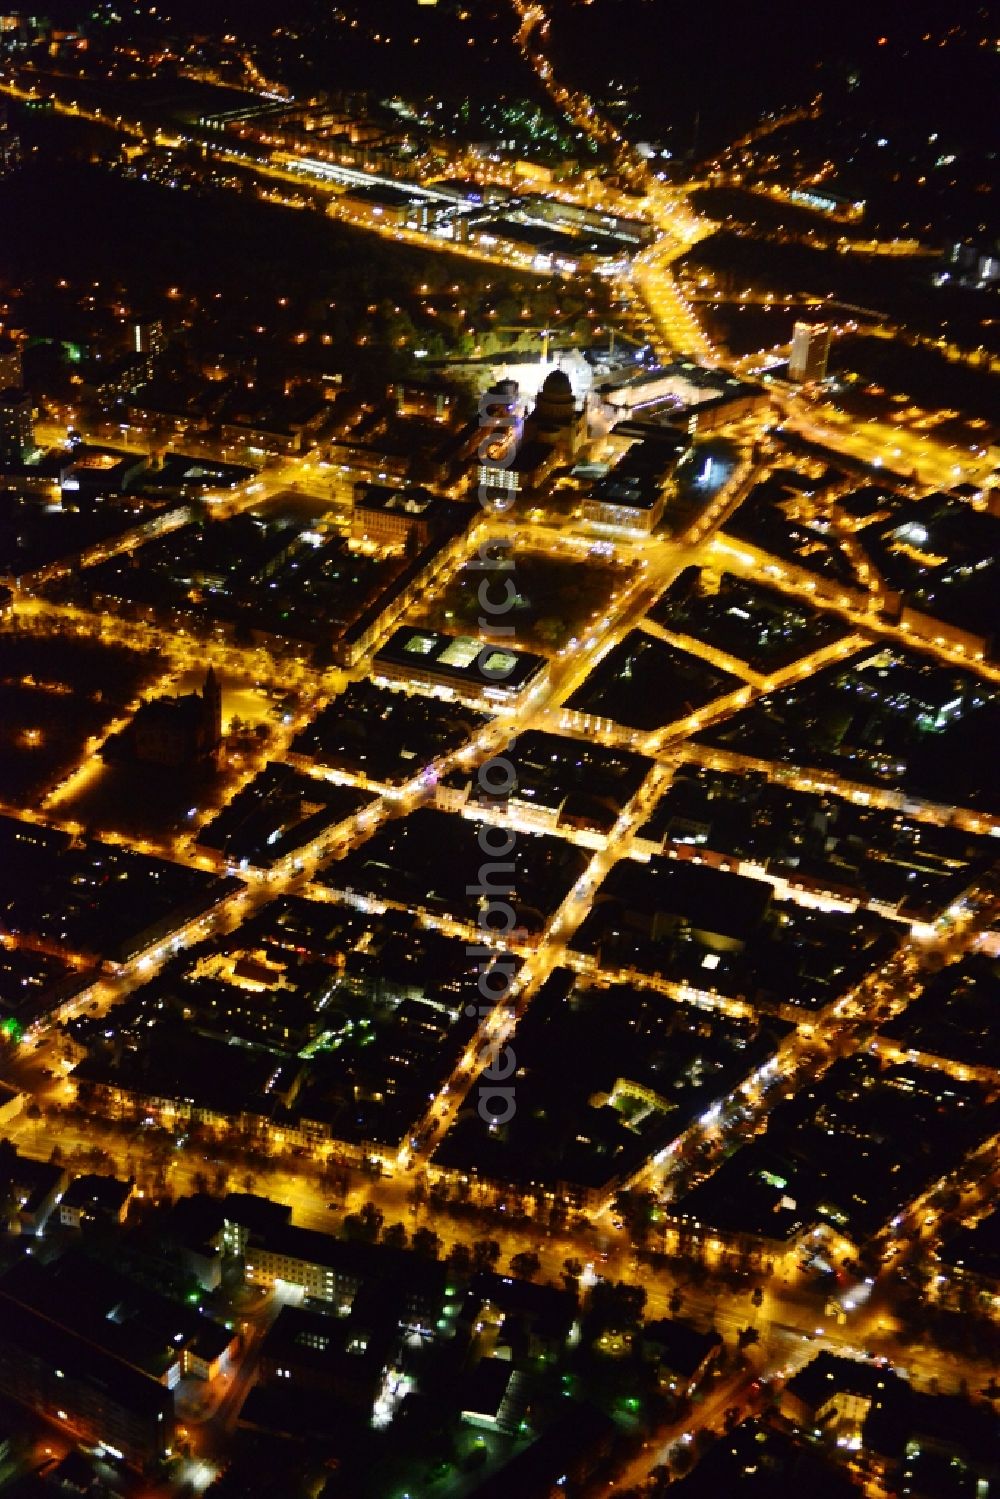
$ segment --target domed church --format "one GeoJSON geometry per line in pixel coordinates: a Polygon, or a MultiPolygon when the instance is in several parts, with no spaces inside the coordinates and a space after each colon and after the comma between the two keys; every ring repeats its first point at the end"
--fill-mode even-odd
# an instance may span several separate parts
{"type": "Polygon", "coordinates": [[[587,439],[587,425],[586,404],[577,407],[570,379],[562,369],[554,368],[546,377],[539,391],[534,409],[526,424],[526,435],[556,449],[567,458],[575,458],[587,439]]]}

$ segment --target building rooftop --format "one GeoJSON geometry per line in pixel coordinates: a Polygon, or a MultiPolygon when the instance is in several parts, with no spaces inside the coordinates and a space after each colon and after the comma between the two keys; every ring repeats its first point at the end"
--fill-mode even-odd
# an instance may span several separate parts
{"type": "Polygon", "coordinates": [[[993,1488],[993,1477],[1000,1462],[1000,1418],[989,1401],[975,1402],[957,1395],[935,1394],[917,1390],[903,1380],[896,1380],[868,1412],[863,1432],[863,1444],[867,1450],[896,1461],[916,1450],[930,1449],[969,1465],[981,1475],[990,1474],[988,1487],[993,1488]]]}
{"type": "Polygon", "coordinates": [[[521,689],[541,671],[545,664],[544,658],[529,653],[487,644],[470,636],[449,636],[427,629],[404,626],[397,629],[375,656],[374,667],[376,674],[380,663],[412,668],[415,678],[426,672],[453,681],[456,685],[467,684],[477,688],[495,688],[506,694],[521,689]]]}
{"type": "Polygon", "coordinates": [[[676,1199],[671,1210],[676,1217],[710,1230],[733,1234],[760,1237],[779,1244],[791,1242],[812,1219],[814,1209],[810,1201],[799,1201],[790,1191],[784,1163],[765,1147],[755,1142],[742,1148],[722,1164],[711,1176],[676,1199]]]}
{"type": "Polygon", "coordinates": [[[107,1215],[116,1217],[130,1198],[134,1185],[133,1181],[120,1181],[109,1175],[81,1175],[72,1181],[62,1196],[60,1206],[77,1210],[89,1216],[107,1215]]]}
{"type": "Polygon", "coordinates": [[[377,782],[397,784],[428,768],[437,757],[455,749],[488,722],[485,716],[464,705],[445,703],[436,698],[380,688],[368,680],[350,683],[345,692],[331,700],[293,740],[293,751],[322,765],[360,772],[377,782]]]}
{"type": "Polygon", "coordinates": [[[1000,1208],[996,1208],[973,1227],[963,1227],[940,1245],[936,1252],[942,1265],[962,1271],[1000,1285],[1000,1208]]]}
{"type": "MultiPolygon", "coordinates": [[[[516,783],[511,795],[516,800],[530,805],[555,809],[563,807],[571,800],[578,806],[583,800],[603,804],[605,814],[612,822],[638,790],[651,766],[651,762],[635,752],[609,747],[593,741],[571,739],[544,731],[528,730],[511,743],[505,753],[513,767],[516,783]]],[[[496,800],[473,778],[475,798],[487,805],[496,800]]]]}
{"type": "Polygon", "coordinates": [[[836,1393],[847,1393],[864,1397],[873,1401],[887,1398],[887,1392],[898,1387],[902,1382],[896,1374],[882,1366],[869,1361],[839,1356],[824,1350],[791,1377],[786,1386],[788,1393],[803,1401],[806,1406],[814,1409],[821,1406],[836,1393]]]}
{"type": "Polygon", "coordinates": [[[473,1417],[497,1423],[501,1421],[512,1383],[518,1380],[518,1371],[509,1360],[497,1357],[488,1357],[480,1360],[464,1383],[461,1396],[462,1413],[466,1418],[473,1417]]]}
{"type": "Polygon", "coordinates": [[[11,1268],[0,1283],[0,1290],[21,1304],[134,1369],[160,1381],[180,1361],[184,1349],[197,1347],[204,1357],[216,1358],[233,1340],[233,1332],[185,1302],[176,1301],[78,1248],[42,1266],[37,1259],[25,1260],[11,1268]]]}
{"type": "Polygon", "coordinates": [[[344,195],[353,200],[357,200],[371,205],[395,208],[407,206],[418,202],[425,201],[424,196],[418,189],[408,189],[385,183],[373,183],[369,185],[352,185],[344,195]]]}
{"type": "Polygon", "coordinates": [[[248,1268],[252,1263],[255,1248],[262,1248],[273,1254],[329,1269],[334,1274],[357,1278],[360,1283],[375,1282],[407,1287],[443,1297],[448,1273],[445,1264],[425,1259],[412,1252],[340,1238],[318,1231],[287,1224],[252,1235],[246,1253],[248,1268]]]}
{"type": "Polygon", "coordinates": [[[675,1206],[680,1216],[710,1228],[786,1241],[808,1224],[824,1222],[860,1247],[879,1233],[895,1216],[997,1128],[997,1105],[984,1085],[958,1081],[944,1072],[911,1064],[885,1068],[869,1055],[836,1060],[819,1082],[774,1105],[765,1135],[731,1155],[713,1175],[682,1197],[675,1206]]]}
{"type": "Polygon", "coordinates": [[[625,983],[594,983],[560,968],[547,979],[520,1024],[518,1042],[518,1110],[502,1131],[484,1132],[472,1111],[460,1115],[438,1150],[437,1159],[444,1166],[501,1182],[535,1186],[606,1190],[658,1155],[746,1078],[769,1065],[789,1025],[781,1020],[762,1025],[753,1020],[710,1013],[625,983]]]}
{"type": "Polygon", "coordinates": [[[261,1350],[262,1357],[280,1363],[284,1362],[319,1379],[345,1376],[353,1380],[374,1382],[378,1380],[385,1366],[393,1356],[398,1338],[398,1329],[372,1324],[360,1316],[340,1317],[297,1306],[283,1305],[267,1332],[261,1350]]]}
{"type": "MultiPolygon", "coordinates": [[[[370,839],[322,872],[321,883],[336,890],[354,892],[474,923],[479,909],[476,883],[484,857],[475,822],[429,807],[418,807],[405,817],[385,822],[370,839]]],[[[526,932],[540,932],[547,918],[584,871],[586,861],[583,852],[569,841],[543,831],[519,838],[511,851],[513,900],[519,927],[526,932]]]]}
{"type": "Polygon", "coordinates": [[[167,1423],[173,1415],[173,1398],[170,1392],[156,1379],[97,1347],[89,1340],[59,1325],[30,1307],[22,1304],[0,1288],[0,1341],[18,1350],[27,1358],[49,1369],[61,1369],[64,1376],[93,1391],[97,1410],[108,1399],[143,1418],[165,1423],[164,1447],[170,1437],[167,1423]]]}
{"type": "Polygon", "coordinates": [[[487,1302],[501,1311],[505,1317],[513,1317],[530,1325],[540,1335],[560,1339],[568,1335],[577,1310],[577,1297],[570,1291],[491,1272],[480,1272],[471,1281],[468,1294],[470,1306],[477,1308],[487,1302]]]}
{"type": "Polygon", "coordinates": [[[412,519],[437,520],[454,511],[455,507],[450,501],[443,499],[420,487],[400,488],[371,484],[361,484],[356,487],[354,497],[355,509],[401,515],[412,519]]]}
{"type": "Polygon", "coordinates": [[[5,1186],[12,1192],[21,1211],[30,1214],[34,1214],[50,1195],[56,1191],[65,1174],[63,1166],[47,1161],[34,1159],[20,1154],[8,1140],[0,1140],[0,1186],[5,1186]]]}
{"type": "Polygon", "coordinates": [[[291,1208],[287,1205],[256,1194],[248,1193],[228,1193],[221,1205],[221,1214],[226,1223],[239,1225],[253,1235],[275,1234],[290,1226],[291,1208]]]}
{"type": "Polygon", "coordinates": [[[812,1499],[857,1499],[859,1491],[849,1475],[841,1469],[829,1455],[785,1432],[755,1420],[746,1420],[733,1431],[715,1443],[690,1473],[675,1482],[676,1499],[761,1499],[789,1499],[789,1495],[806,1494],[812,1499]]]}
{"type": "Polygon", "coordinates": [[[683,1378],[692,1378],[709,1355],[722,1346],[721,1336],[713,1329],[702,1332],[689,1323],[674,1319],[665,1318],[643,1324],[640,1337],[645,1345],[655,1345],[656,1351],[664,1367],[683,1378]]]}
{"type": "Polygon", "coordinates": [[[997,1029],[1000,1012],[1000,961],[983,954],[973,954],[935,974],[908,1006],[880,1029],[880,1036],[902,1049],[940,1058],[955,1064],[1000,1070],[1000,1040],[997,1029]]]}

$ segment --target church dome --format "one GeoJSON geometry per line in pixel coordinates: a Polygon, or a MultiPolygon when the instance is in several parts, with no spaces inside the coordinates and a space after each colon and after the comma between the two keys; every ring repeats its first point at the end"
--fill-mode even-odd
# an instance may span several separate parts
{"type": "Polygon", "coordinates": [[[536,415],[544,421],[567,421],[575,414],[576,406],[570,379],[562,369],[554,369],[546,376],[539,393],[536,406],[536,415]]]}
{"type": "Polygon", "coordinates": [[[572,386],[569,378],[563,370],[557,368],[552,370],[546,377],[541,388],[541,394],[549,398],[572,399],[572,386]]]}

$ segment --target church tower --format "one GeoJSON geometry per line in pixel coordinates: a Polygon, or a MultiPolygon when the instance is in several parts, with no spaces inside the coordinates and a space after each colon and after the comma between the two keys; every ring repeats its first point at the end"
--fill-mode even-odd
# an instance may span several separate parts
{"type": "Polygon", "coordinates": [[[220,746],[222,735],[222,691],[212,665],[210,664],[207,671],[202,692],[202,699],[204,706],[204,718],[207,747],[213,750],[220,746]]]}

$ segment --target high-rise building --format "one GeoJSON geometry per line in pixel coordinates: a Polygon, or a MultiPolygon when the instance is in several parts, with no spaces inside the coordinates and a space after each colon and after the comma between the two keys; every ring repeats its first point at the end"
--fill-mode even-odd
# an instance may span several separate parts
{"type": "Polygon", "coordinates": [[[12,171],[21,163],[21,146],[19,136],[9,128],[5,106],[0,105],[0,179],[12,171]]]}
{"type": "Polygon", "coordinates": [[[0,463],[21,463],[35,446],[31,397],[24,390],[17,388],[0,389],[0,463]]]}
{"type": "Polygon", "coordinates": [[[130,342],[135,353],[154,356],[161,355],[166,345],[163,323],[160,319],[151,317],[133,319],[130,328],[130,342]]]}
{"type": "Polygon", "coordinates": [[[795,322],[789,364],[789,376],[792,381],[803,383],[822,381],[826,376],[831,337],[830,325],[795,322]]]}
{"type": "Polygon", "coordinates": [[[23,383],[23,373],[20,347],[14,340],[0,336],[0,390],[6,390],[15,387],[21,387],[23,383]]]}

